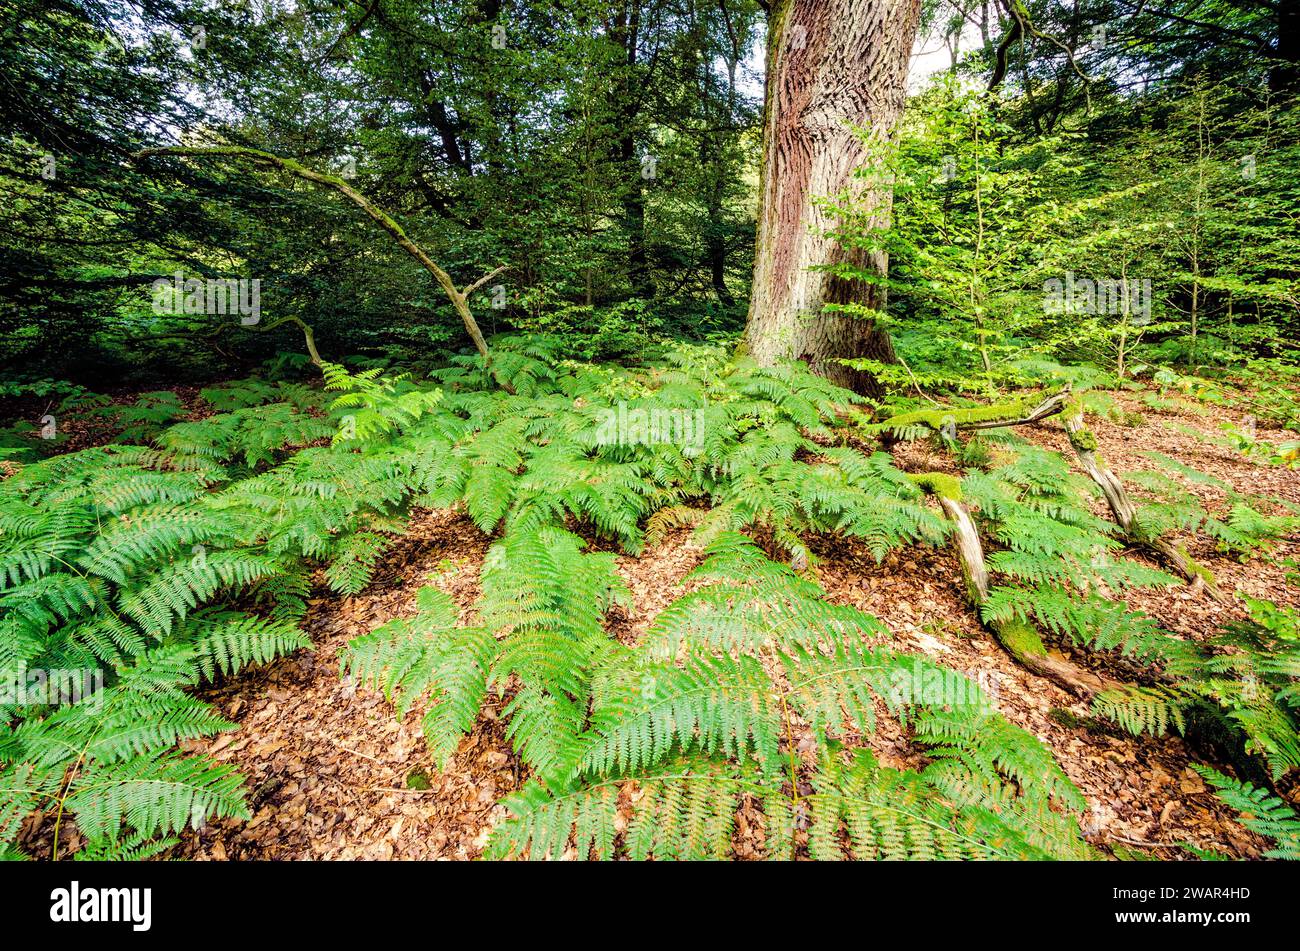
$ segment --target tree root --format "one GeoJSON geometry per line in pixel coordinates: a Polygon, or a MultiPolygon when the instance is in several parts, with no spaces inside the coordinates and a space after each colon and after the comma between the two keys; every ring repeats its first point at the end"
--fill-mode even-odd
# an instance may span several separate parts
{"type": "Polygon", "coordinates": [[[930,410],[921,410],[900,414],[868,427],[869,431],[902,440],[909,438],[917,431],[939,433],[950,427],[954,431],[981,430],[1034,423],[1060,413],[1066,408],[1070,397],[1070,389],[1067,385],[1061,392],[1048,397],[1035,405],[1023,400],[994,405],[963,408],[938,407],[930,410]]]}
{"type": "Polygon", "coordinates": [[[1075,402],[1063,418],[1070,442],[1081,467],[1101,490],[1116,522],[1128,543],[1146,550],[1186,579],[1189,583],[1202,589],[1216,602],[1226,603],[1230,600],[1217,586],[1211,573],[1197,563],[1185,552],[1163,537],[1151,537],[1142,528],[1137,517],[1137,509],[1120,480],[1105,464],[1097,452],[1096,438],[1085,426],[1081,404],[1075,402]]]}
{"type": "Polygon", "coordinates": [[[1213,574],[1166,538],[1152,537],[1142,529],[1137,518],[1137,508],[1118,477],[1106,466],[1097,453],[1096,439],[1084,423],[1082,404],[1071,398],[1071,389],[1068,384],[1060,391],[1032,407],[1027,401],[1015,401],[993,406],[958,409],[939,408],[899,414],[869,428],[875,433],[900,440],[913,437],[918,431],[935,433],[990,429],[1031,424],[1061,413],[1073,449],[1080,466],[1101,490],[1126,542],[1148,552],[1218,603],[1228,603],[1231,599],[1216,586],[1213,574]]]}
{"type": "MultiPolygon", "coordinates": [[[[984,621],[985,626],[1009,655],[1028,670],[1051,681],[1080,699],[1088,700],[1104,690],[1124,686],[1119,682],[1076,665],[1066,657],[1046,647],[1037,629],[1029,622],[1019,619],[1008,621],[984,621]]],[[[989,596],[989,581],[978,531],[969,512],[959,499],[932,490],[933,480],[917,477],[913,480],[936,496],[946,517],[954,527],[955,547],[964,577],[968,600],[978,613],[989,596]]]]}

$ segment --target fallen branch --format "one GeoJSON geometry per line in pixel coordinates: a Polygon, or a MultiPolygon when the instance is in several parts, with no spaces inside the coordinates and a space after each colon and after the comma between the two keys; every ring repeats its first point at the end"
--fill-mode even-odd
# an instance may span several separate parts
{"type": "Polygon", "coordinates": [[[1212,574],[1169,540],[1146,532],[1137,518],[1137,509],[1120,480],[1100,459],[1095,438],[1085,426],[1081,402],[1072,399],[1069,384],[1062,391],[1033,406],[1024,401],[975,408],[923,410],[900,414],[868,428],[873,432],[890,434],[899,439],[915,438],[919,434],[980,430],[1031,424],[1061,413],[1073,449],[1081,467],[1101,490],[1127,543],[1148,551],[1218,603],[1226,603],[1229,599],[1216,587],[1212,574]]]}

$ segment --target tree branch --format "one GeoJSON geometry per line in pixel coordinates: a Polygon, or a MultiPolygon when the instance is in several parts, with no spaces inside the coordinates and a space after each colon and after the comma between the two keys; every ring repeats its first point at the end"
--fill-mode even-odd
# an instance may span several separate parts
{"type": "MultiPolygon", "coordinates": [[[[394,239],[404,250],[433,275],[455,308],[475,346],[490,369],[490,355],[485,339],[467,304],[468,291],[462,294],[448,273],[434,262],[406,233],[392,217],[357,191],[341,177],[313,170],[292,159],[248,147],[236,146],[216,146],[212,147],[170,147],[145,149],[133,154],[132,158],[138,160],[154,156],[223,157],[245,159],[258,164],[270,166],[335,190],[350,200],[394,239]]],[[[471,286],[471,290],[482,283],[485,278],[471,286]]],[[[488,277],[501,271],[500,267],[488,277]]]]}

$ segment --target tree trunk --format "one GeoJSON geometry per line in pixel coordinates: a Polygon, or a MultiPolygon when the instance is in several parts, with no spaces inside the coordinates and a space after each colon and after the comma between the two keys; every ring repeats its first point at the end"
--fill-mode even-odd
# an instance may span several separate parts
{"type": "Polygon", "coordinates": [[[1289,97],[1300,91],[1300,0],[1279,0],[1275,6],[1277,21],[1277,38],[1274,53],[1276,61],[1269,74],[1269,87],[1272,92],[1289,97]]]}
{"type": "Polygon", "coordinates": [[[799,357],[835,383],[871,393],[876,382],[867,374],[842,366],[835,358],[866,357],[888,363],[896,360],[889,336],[869,319],[823,312],[824,305],[854,303],[880,310],[886,301],[884,287],[832,276],[817,268],[846,262],[882,276],[888,267],[884,254],[845,248],[826,232],[836,224],[826,209],[817,206],[813,199],[852,190],[861,196],[863,185],[852,172],[866,161],[863,147],[850,126],[859,125],[887,135],[892,129],[904,105],[907,70],[920,12],[920,0],[775,0],[770,4],[761,193],[753,289],[746,333],[748,352],[762,365],[799,357]]]}
{"type": "Polygon", "coordinates": [[[641,25],[641,0],[631,0],[623,3],[618,11],[611,33],[612,40],[622,49],[620,69],[616,85],[616,101],[620,104],[618,119],[620,134],[616,144],[616,158],[623,175],[622,208],[628,243],[627,259],[628,277],[633,296],[649,299],[656,295],[646,243],[646,222],[645,173],[637,153],[638,125],[644,92],[640,85],[637,60],[641,25]]]}

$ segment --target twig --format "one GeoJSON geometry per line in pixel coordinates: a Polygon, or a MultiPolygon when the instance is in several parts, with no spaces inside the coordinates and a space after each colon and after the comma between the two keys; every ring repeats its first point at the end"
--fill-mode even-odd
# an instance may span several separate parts
{"type": "Polygon", "coordinates": [[[388,766],[382,761],[377,758],[350,748],[345,746],[331,738],[327,738],[331,744],[342,750],[351,754],[368,760],[382,766],[388,766]]]}

